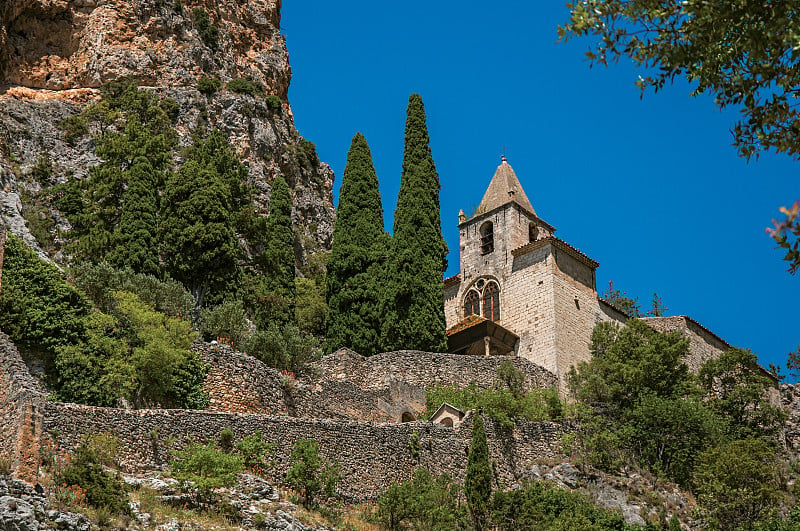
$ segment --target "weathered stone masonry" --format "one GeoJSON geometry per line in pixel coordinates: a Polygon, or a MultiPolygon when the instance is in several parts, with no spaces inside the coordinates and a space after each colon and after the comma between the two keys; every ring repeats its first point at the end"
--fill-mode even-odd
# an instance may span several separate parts
{"type": "Polygon", "coordinates": [[[41,409],[42,395],[37,389],[36,383],[29,373],[26,366],[8,337],[0,331],[0,458],[10,459],[12,468],[17,478],[32,483],[37,481],[39,460],[38,451],[42,420],[41,409]]]}
{"type": "MultiPolygon", "coordinates": [[[[169,461],[169,450],[184,447],[190,442],[214,440],[224,428],[231,428],[238,438],[261,430],[266,440],[276,445],[274,479],[280,482],[288,469],[292,446],[299,438],[313,438],[319,442],[322,455],[340,462],[343,474],[338,493],[348,501],[375,499],[394,481],[409,479],[417,466],[424,466],[436,474],[446,472],[461,481],[464,477],[472,423],[470,414],[456,430],[431,422],[381,423],[342,419],[299,418],[282,415],[252,414],[228,412],[177,410],[127,410],[86,406],[45,401],[15,348],[4,334],[0,333],[0,442],[0,455],[11,455],[16,478],[32,483],[37,481],[42,436],[50,438],[63,450],[72,451],[86,434],[108,432],[119,438],[118,462],[129,471],[151,468],[163,468],[169,461]]],[[[497,482],[507,486],[524,474],[537,458],[557,455],[564,428],[560,424],[519,422],[513,430],[504,430],[487,421],[487,434],[497,482]]],[[[203,347],[205,360],[217,356],[216,383],[221,382],[225,374],[237,374],[242,378],[247,367],[256,368],[259,362],[247,356],[233,353],[225,347],[203,347]]],[[[352,353],[341,352],[335,358],[321,362],[333,365],[348,364],[362,369],[354,371],[355,378],[371,378],[370,371],[388,374],[393,364],[388,359],[374,363],[352,353]]],[[[358,388],[353,382],[332,382],[326,387],[319,382],[298,383],[298,414],[306,415],[313,407],[313,399],[341,383],[358,388]]],[[[265,395],[252,394],[239,402],[245,406],[281,408],[281,395],[271,403],[265,395]]],[[[338,395],[332,395],[317,410],[317,415],[334,410],[331,404],[338,400],[338,395]]],[[[413,353],[399,353],[397,370],[410,361],[413,353]]],[[[252,378],[265,378],[264,383],[282,375],[268,371],[252,378]]],[[[231,381],[231,390],[241,384],[231,381]]],[[[267,388],[275,391],[280,383],[267,388]]],[[[442,355],[430,354],[432,360],[442,355]]]]}

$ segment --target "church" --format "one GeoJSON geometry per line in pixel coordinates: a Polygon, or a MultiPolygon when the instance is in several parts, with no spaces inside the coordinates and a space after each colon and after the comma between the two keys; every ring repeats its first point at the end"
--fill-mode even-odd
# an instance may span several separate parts
{"type": "MultiPolygon", "coordinates": [[[[550,371],[557,376],[564,392],[566,374],[573,365],[590,359],[589,342],[593,328],[600,322],[612,321],[624,324],[630,316],[598,296],[596,281],[597,262],[555,235],[556,229],[538,216],[508,161],[503,157],[477,209],[471,218],[459,211],[460,273],[444,281],[444,302],[449,352],[475,355],[510,355],[524,358],[550,371]]],[[[690,339],[689,368],[696,371],[703,362],[732,346],[688,316],[671,317],[650,317],[643,319],[653,328],[661,332],[677,330],[690,339]]]]}

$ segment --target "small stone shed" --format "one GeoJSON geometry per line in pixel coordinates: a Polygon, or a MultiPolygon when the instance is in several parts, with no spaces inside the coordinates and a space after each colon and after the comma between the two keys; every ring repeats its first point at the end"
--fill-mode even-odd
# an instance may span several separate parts
{"type": "Polygon", "coordinates": [[[449,427],[454,428],[459,426],[465,416],[465,412],[448,403],[444,402],[431,417],[429,421],[449,427]]]}

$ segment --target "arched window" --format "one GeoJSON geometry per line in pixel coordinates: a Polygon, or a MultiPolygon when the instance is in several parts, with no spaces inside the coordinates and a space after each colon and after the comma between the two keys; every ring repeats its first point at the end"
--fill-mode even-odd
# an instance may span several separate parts
{"type": "Polygon", "coordinates": [[[490,281],[486,286],[483,293],[483,317],[492,321],[500,321],[500,316],[499,288],[496,283],[490,281]]]}
{"type": "Polygon", "coordinates": [[[464,317],[475,314],[476,315],[480,315],[480,298],[478,292],[472,290],[468,292],[468,293],[465,299],[464,306],[464,317]]]}
{"type": "Polygon", "coordinates": [[[404,423],[409,422],[413,422],[417,420],[413,414],[409,412],[404,412],[401,417],[401,422],[404,423]]]}
{"type": "Polygon", "coordinates": [[[493,225],[491,221],[487,221],[480,227],[481,247],[481,254],[485,255],[493,252],[494,248],[493,233],[493,225]]]}
{"type": "Polygon", "coordinates": [[[529,242],[532,242],[539,238],[538,237],[539,232],[537,227],[534,223],[530,223],[532,224],[529,224],[529,242]]]}

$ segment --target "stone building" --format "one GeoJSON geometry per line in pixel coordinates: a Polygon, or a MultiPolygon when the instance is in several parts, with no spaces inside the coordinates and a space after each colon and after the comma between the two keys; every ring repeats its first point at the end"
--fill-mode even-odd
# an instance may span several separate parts
{"type": "MultiPolygon", "coordinates": [[[[596,282],[597,262],[555,235],[556,228],[539,218],[513,170],[504,156],[473,216],[469,217],[461,211],[459,215],[460,247],[460,274],[445,280],[445,312],[448,331],[448,348],[453,353],[520,356],[556,374],[564,392],[564,376],[576,362],[590,359],[589,342],[593,328],[601,321],[625,322],[628,316],[598,296],[596,282]]],[[[730,347],[727,343],[691,319],[682,318],[650,318],[646,321],[657,330],[680,331],[691,339],[689,366],[696,370],[701,362],[730,347]]]]}

